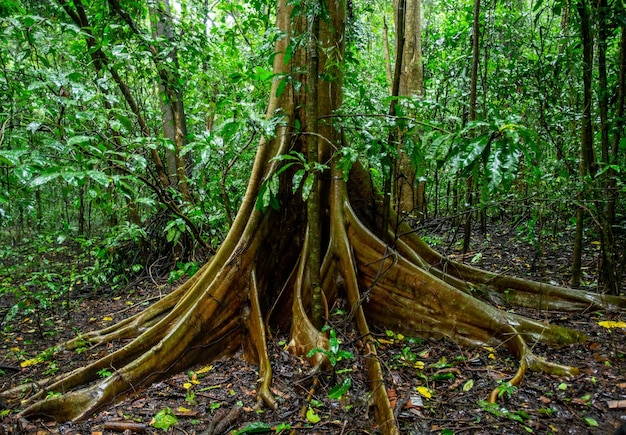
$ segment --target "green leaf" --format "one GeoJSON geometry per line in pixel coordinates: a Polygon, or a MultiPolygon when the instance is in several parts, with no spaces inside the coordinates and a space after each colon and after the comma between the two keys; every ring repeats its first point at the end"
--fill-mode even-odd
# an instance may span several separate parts
{"type": "Polygon", "coordinates": [[[110,180],[109,176],[105,173],[100,171],[93,170],[89,170],[88,172],[87,170],[87,176],[99,184],[105,187],[109,185],[110,180]]]}
{"type": "Polygon", "coordinates": [[[254,422],[249,424],[243,428],[239,430],[233,431],[233,434],[237,435],[241,434],[256,433],[262,433],[266,432],[271,431],[271,427],[268,423],[262,422],[254,422]]]}
{"type": "Polygon", "coordinates": [[[596,420],[590,417],[584,417],[584,421],[591,427],[598,427],[598,424],[596,420]]]}
{"type": "Polygon", "coordinates": [[[285,89],[288,83],[288,82],[287,78],[283,78],[279,83],[276,90],[276,98],[278,98],[281,96],[285,89]]]}
{"type": "Polygon", "coordinates": [[[71,146],[78,144],[91,142],[90,141],[94,138],[90,136],[78,135],[80,136],[73,136],[68,139],[66,143],[71,146]]]}
{"type": "Polygon", "coordinates": [[[172,426],[177,424],[179,419],[174,415],[169,407],[167,407],[160,411],[155,415],[154,420],[151,424],[154,427],[158,429],[168,430],[172,426]]]}
{"type": "Polygon", "coordinates": [[[42,174],[35,178],[30,182],[31,187],[37,187],[47,183],[61,176],[61,172],[59,167],[55,167],[47,170],[42,174]]]}
{"type": "Polygon", "coordinates": [[[17,166],[20,162],[20,157],[28,152],[26,149],[15,149],[13,150],[0,150],[0,163],[11,166],[17,166]]]}
{"type": "Polygon", "coordinates": [[[462,388],[463,391],[466,392],[472,389],[474,385],[474,380],[472,379],[468,379],[470,380],[466,381],[462,388]]]}
{"type": "Polygon", "coordinates": [[[310,423],[315,424],[322,420],[321,419],[315,412],[312,408],[308,407],[310,408],[307,409],[306,416],[307,419],[310,423]]]}
{"type": "Polygon", "coordinates": [[[261,81],[267,81],[271,80],[274,76],[272,72],[261,67],[258,66],[254,68],[254,70],[253,79],[261,81]]]}
{"type": "Polygon", "coordinates": [[[312,190],[315,178],[315,174],[309,173],[305,179],[303,184],[302,187],[302,197],[303,201],[307,201],[308,198],[312,190]]]}
{"type": "Polygon", "coordinates": [[[329,391],[328,396],[331,399],[339,399],[348,391],[351,386],[351,378],[347,376],[342,383],[335,386],[329,391]]]}

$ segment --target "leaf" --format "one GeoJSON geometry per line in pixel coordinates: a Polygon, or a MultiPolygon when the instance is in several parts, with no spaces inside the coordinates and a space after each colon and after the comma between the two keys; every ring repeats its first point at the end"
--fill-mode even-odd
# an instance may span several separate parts
{"type": "Polygon", "coordinates": [[[302,187],[302,197],[303,201],[307,201],[308,198],[312,190],[314,183],[315,179],[315,175],[311,173],[309,173],[305,179],[303,184],[302,187]]]}
{"type": "Polygon", "coordinates": [[[61,176],[61,173],[58,168],[50,168],[44,173],[33,179],[30,183],[31,187],[37,187],[47,183],[61,176]]]}
{"type": "Polygon", "coordinates": [[[67,142],[68,145],[71,146],[83,143],[87,143],[94,139],[90,136],[78,135],[80,136],[73,136],[68,139],[67,142]]]}
{"type": "Polygon", "coordinates": [[[212,370],[213,369],[213,365],[208,365],[210,366],[206,366],[195,372],[198,374],[201,374],[206,373],[212,370]]]}
{"type": "Polygon", "coordinates": [[[284,91],[286,87],[288,80],[285,78],[283,78],[279,83],[276,90],[276,98],[279,98],[284,91]]]}
{"type": "Polygon", "coordinates": [[[608,329],[617,328],[626,328],[626,322],[620,321],[602,321],[598,322],[598,325],[608,329]]]}
{"type": "Polygon", "coordinates": [[[315,424],[322,420],[321,419],[315,412],[312,408],[308,407],[310,408],[307,409],[306,416],[307,419],[310,423],[315,424]]]}
{"type": "Polygon", "coordinates": [[[113,318],[109,316],[106,316],[102,318],[102,321],[112,321],[113,319],[113,318]]]}
{"type": "Polygon", "coordinates": [[[348,391],[351,386],[351,378],[347,376],[342,383],[335,386],[329,391],[328,396],[331,399],[339,399],[348,391]]]}
{"type": "Polygon", "coordinates": [[[158,429],[168,430],[172,426],[178,423],[178,418],[174,415],[169,407],[166,408],[158,412],[155,416],[151,422],[152,426],[158,429]]]}
{"type": "Polygon", "coordinates": [[[239,430],[233,431],[233,434],[235,435],[251,433],[261,433],[271,431],[271,427],[268,423],[262,422],[254,422],[249,424],[243,428],[239,430]]]}
{"type": "Polygon", "coordinates": [[[472,379],[468,379],[470,380],[466,381],[462,388],[463,391],[466,392],[472,389],[474,385],[474,380],[472,379]]]}
{"type": "Polygon", "coordinates": [[[14,150],[0,150],[0,163],[12,166],[17,166],[20,162],[20,157],[29,152],[24,149],[16,149],[14,150]]]}
{"type": "Polygon", "coordinates": [[[591,427],[598,427],[598,424],[596,420],[590,417],[584,417],[585,422],[591,427]]]}
{"type": "Polygon", "coordinates": [[[428,399],[430,399],[431,398],[433,393],[431,392],[433,391],[428,388],[423,386],[418,386],[416,389],[419,394],[424,397],[428,399]]]}
{"type": "Polygon", "coordinates": [[[20,365],[23,368],[38,364],[42,362],[42,359],[38,357],[30,359],[21,362],[20,365]]]}

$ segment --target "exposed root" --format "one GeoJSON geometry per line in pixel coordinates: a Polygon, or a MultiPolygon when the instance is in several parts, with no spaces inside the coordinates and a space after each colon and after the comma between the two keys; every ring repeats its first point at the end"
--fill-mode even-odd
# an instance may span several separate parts
{"type": "Polygon", "coordinates": [[[531,281],[506,275],[489,272],[452,260],[442,255],[430,247],[410,229],[406,223],[402,222],[394,230],[396,234],[401,234],[401,243],[397,243],[397,247],[403,255],[418,256],[428,265],[427,270],[447,282],[463,291],[474,290],[485,292],[488,298],[490,293],[496,293],[503,300],[511,305],[541,310],[574,311],[616,309],[626,307],[626,298],[618,296],[595,293],[531,281]]]}
{"type": "Polygon", "coordinates": [[[365,357],[369,388],[372,394],[370,404],[374,411],[375,418],[381,432],[386,435],[394,435],[400,433],[384,382],[384,377],[381,365],[377,356],[375,341],[372,336],[362,306],[363,298],[367,298],[361,294],[356,273],[357,267],[346,231],[345,216],[346,207],[344,207],[345,185],[336,177],[334,181],[334,197],[332,203],[333,211],[337,214],[332,223],[331,232],[331,245],[339,259],[344,280],[344,286],[351,309],[351,313],[354,317],[358,329],[363,341],[363,350],[365,357]]]}
{"type": "Polygon", "coordinates": [[[259,383],[257,397],[257,408],[264,402],[270,409],[276,409],[278,405],[276,400],[270,390],[272,378],[272,370],[268,354],[265,327],[262,316],[259,301],[259,294],[254,269],[250,277],[250,300],[251,312],[249,317],[248,328],[250,332],[254,348],[257,356],[259,367],[259,383]]]}

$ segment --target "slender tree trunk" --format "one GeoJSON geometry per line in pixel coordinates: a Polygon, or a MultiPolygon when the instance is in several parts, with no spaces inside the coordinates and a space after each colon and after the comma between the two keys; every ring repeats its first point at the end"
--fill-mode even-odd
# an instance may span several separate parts
{"type": "MultiPolygon", "coordinates": [[[[583,104],[581,116],[581,144],[580,173],[581,181],[585,184],[587,175],[595,177],[595,157],[593,148],[592,105],[592,91],[593,45],[591,30],[589,5],[586,0],[578,0],[577,8],[581,21],[581,38],[583,49],[583,104]]],[[[582,253],[583,241],[584,209],[581,203],[576,212],[576,224],[572,265],[571,285],[576,286],[580,285],[581,279],[582,253]]],[[[579,192],[579,202],[584,202],[589,196],[584,192],[579,192]]]]}
{"type": "MultiPolygon", "coordinates": [[[[471,122],[476,120],[477,91],[478,71],[480,51],[479,40],[480,42],[480,0],[475,0],[474,5],[472,45],[473,56],[472,57],[472,64],[470,88],[470,95],[468,120],[471,122]]],[[[466,202],[465,206],[468,210],[465,215],[463,244],[462,249],[463,254],[466,254],[469,250],[471,238],[473,197],[474,181],[473,175],[470,175],[466,182],[466,202]]]]}
{"type": "MultiPolygon", "coordinates": [[[[163,122],[164,136],[174,144],[173,149],[166,150],[166,158],[170,185],[179,190],[185,202],[191,202],[191,196],[188,185],[186,168],[188,164],[181,155],[182,149],[186,145],[187,127],[182,94],[177,51],[174,47],[167,52],[165,63],[163,59],[155,60],[155,65],[159,69],[158,88],[163,122]]],[[[168,45],[174,43],[174,36],[171,22],[172,18],[169,0],[159,0],[154,4],[155,0],[150,0],[149,8],[154,28],[153,32],[157,40],[164,39],[168,45]]]]}
{"type": "Polygon", "coordinates": [[[320,269],[322,253],[322,242],[320,218],[320,208],[319,175],[315,165],[319,164],[318,98],[319,55],[318,50],[319,26],[319,16],[322,6],[319,0],[313,0],[309,1],[308,55],[309,59],[308,66],[307,95],[306,117],[307,123],[307,157],[310,168],[306,177],[312,177],[312,184],[307,203],[308,240],[309,246],[308,256],[311,291],[311,320],[316,329],[321,329],[324,324],[320,269]]]}
{"type": "MultiPolygon", "coordinates": [[[[397,44],[398,49],[402,48],[402,64],[400,68],[400,78],[398,96],[420,98],[424,92],[421,32],[422,28],[421,21],[421,0],[406,0],[404,6],[405,10],[403,15],[405,23],[401,26],[404,34],[400,35],[398,21],[401,17],[396,15],[396,36],[402,36],[403,40],[401,46],[397,44]]],[[[416,168],[402,141],[403,132],[399,132],[398,149],[398,155],[395,172],[393,190],[393,201],[399,213],[417,213],[418,218],[423,218],[426,210],[425,183],[425,174],[427,165],[423,162],[416,162],[418,166],[416,168]]]]}

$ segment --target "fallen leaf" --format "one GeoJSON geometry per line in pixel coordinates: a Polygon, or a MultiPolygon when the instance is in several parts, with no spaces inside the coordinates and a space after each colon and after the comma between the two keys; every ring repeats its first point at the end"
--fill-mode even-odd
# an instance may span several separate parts
{"type": "Polygon", "coordinates": [[[209,365],[202,368],[196,372],[198,374],[202,374],[208,372],[213,369],[213,365],[209,365]]]}
{"type": "Polygon", "coordinates": [[[20,365],[23,368],[33,365],[35,365],[42,362],[41,358],[33,358],[21,362],[20,365]]]}
{"type": "Polygon", "coordinates": [[[416,388],[416,389],[419,394],[428,399],[430,399],[431,398],[433,393],[431,392],[433,391],[428,388],[423,386],[420,386],[416,388]]]}
{"type": "Polygon", "coordinates": [[[312,408],[309,407],[307,410],[306,415],[307,420],[311,423],[314,424],[318,423],[321,419],[315,412],[312,408]]]}
{"type": "Polygon", "coordinates": [[[462,388],[464,392],[466,392],[472,389],[474,385],[474,381],[473,379],[469,379],[463,386],[462,388]]]}
{"type": "Polygon", "coordinates": [[[609,400],[608,402],[607,400],[608,407],[611,409],[621,409],[626,408],[626,400],[609,400]]]}
{"type": "Polygon", "coordinates": [[[608,329],[617,328],[626,328],[626,322],[620,321],[601,321],[597,324],[603,327],[608,329]]]}
{"type": "Polygon", "coordinates": [[[106,316],[102,318],[102,321],[112,321],[113,319],[113,318],[109,316],[106,316]]]}

